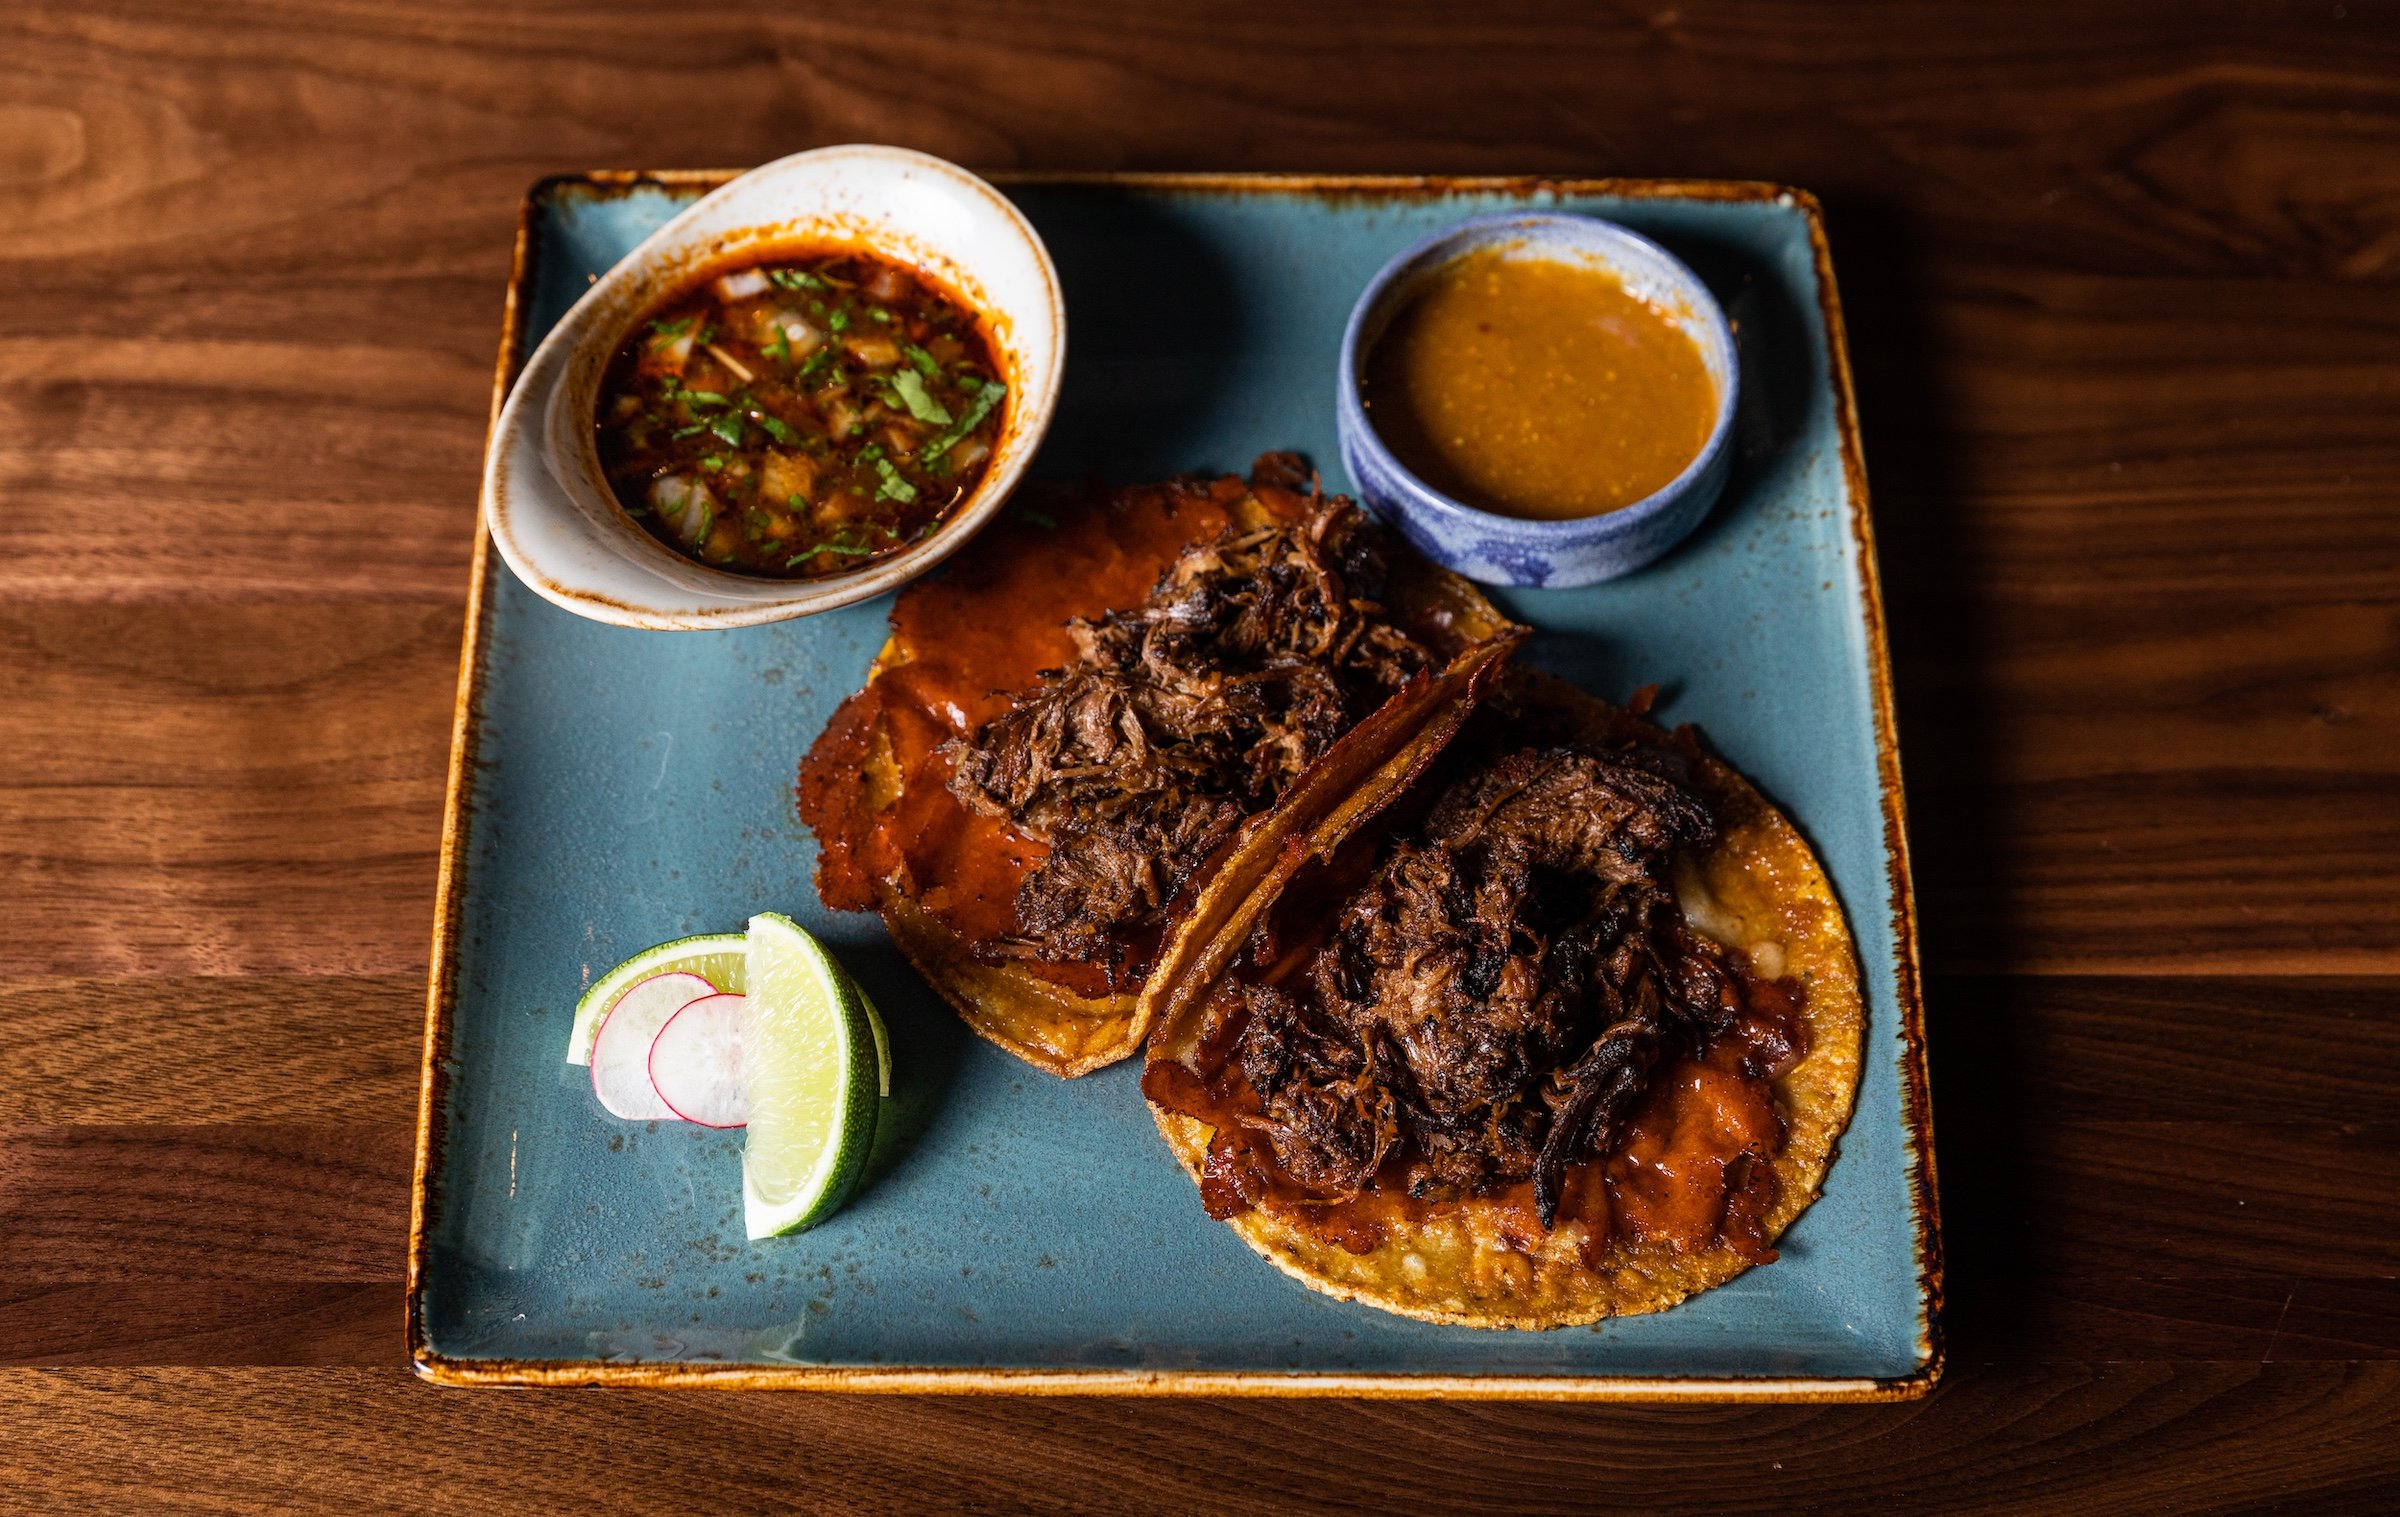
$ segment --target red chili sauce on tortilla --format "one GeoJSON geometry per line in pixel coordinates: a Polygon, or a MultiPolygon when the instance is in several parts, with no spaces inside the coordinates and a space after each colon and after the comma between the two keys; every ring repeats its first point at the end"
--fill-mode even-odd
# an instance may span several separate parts
{"type": "MultiPolygon", "coordinates": [[[[1293,520],[1306,509],[1296,492],[1229,478],[1044,500],[1012,511],[939,578],[919,582],[900,595],[892,613],[895,661],[839,709],[800,768],[800,813],[820,838],[819,894],[832,909],[875,910],[880,881],[907,881],[918,902],[973,945],[993,945],[1017,935],[1017,887],[1048,849],[998,819],[968,811],[948,790],[950,763],[937,750],[1007,710],[1013,695],[1074,656],[1066,622],[1139,603],[1186,545],[1214,538],[1234,522],[1230,509],[1248,493],[1293,520]],[[899,797],[869,796],[863,780],[880,720],[902,781],[899,797]]],[[[1114,983],[1106,966],[1011,959],[1029,972],[1084,995],[1128,991],[1146,971],[1155,945],[1138,945],[1114,983]]]]}
{"type": "MultiPolygon", "coordinates": [[[[1682,1254],[1726,1244],[1754,1263],[1773,1262],[1763,1223],[1779,1197],[1780,1185],[1768,1160],[1781,1149],[1786,1130],[1772,1084],[1805,1054],[1804,992],[1796,983],[1739,975],[1744,1013],[1721,1035],[1662,1064],[1608,1155],[1568,1166],[1557,1220],[1584,1226],[1583,1262],[1599,1270],[1613,1244],[1657,1241],[1682,1254]]],[[[1530,1180],[1471,1197],[1425,1198],[1407,1194],[1397,1154],[1373,1187],[1339,1203],[1317,1199],[1285,1177],[1265,1139],[1253,1136],[1246,1121],[1262,1108],[1237,1062],[1227,1056],[1241,1028],[1231,1024],[1196,1054],[1205,1081],[1179,1061],[1152,1060],[1142,1081],[1148,1098],[1216,1129],[1200,1179],[1204,1208],[1220,1220],[1255,1206],[1321,1240],[1363,1255],[1374,1250],[1392,1230],[1444,1215],[1479,1211],[1519,1251],[1532,1251],[1544,1237],[1530,1180]]]]}

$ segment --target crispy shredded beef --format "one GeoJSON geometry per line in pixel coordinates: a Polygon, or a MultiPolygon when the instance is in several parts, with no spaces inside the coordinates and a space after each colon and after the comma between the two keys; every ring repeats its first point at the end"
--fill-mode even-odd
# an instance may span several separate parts
{"type": "Polygon", "coordinates": [[[1412,1194],[1473,1194],[1530,1177],[1544,1225],[1555,1217],[1566,1166],[1608,1151],[1666,1045],[1722,1030],[1739,1004],[1722,951],[1687,928],[1662,875],[1676,848],[1706,845],[1715,830],[1704,804],[1656,762],[1553,748],[1517,751],[1451,786],[1414,837],[1397,845],[1344,910],[1332,935],[1291,988],[1230,984],[1219,993],[1246,1003],[1214,1010],[1247,1017],[1234,1052],[1265,1109],[1259,1125],[1289,1177],[1328,1201],[1355,1196],[1397,1152],[1412,1194]]]}
{"type": "Polygon", "coordinates": [[[1070,623],[1078,653],[1074,665],[1048,672],[1003,715],[950,746],[953,792],[970,808],[1005,818],[1050,849],[1020,887],[1016,911],[1026,950],[1049,959],[1119,962],[1130,932],[1155,927],[1189,874],[1347,730],[1433,660],[1425,647],[1384,616],[1382,530],[1343,497],[1317,497],[1300,522],[1226,534],[1182,553],[1139,607],[1070,623]]]}

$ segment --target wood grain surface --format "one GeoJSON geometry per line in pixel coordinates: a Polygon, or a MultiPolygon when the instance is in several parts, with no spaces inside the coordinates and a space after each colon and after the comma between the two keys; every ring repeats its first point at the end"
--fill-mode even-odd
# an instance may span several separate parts
{"type": "Polygon", "coordinates": [[[2400,6],[2286,3],[1213,5],[542,6],[86,0],[0,5],[0,1000],[14,1036],[0,1128],[0,1510],[1296,1509],[2393,1510],[2400,1488],[2400,6]],[[845,139],[903,142],[985,168],[1617,173],[1783,179],[1825,198],[1859,369],[1920,880],[1950,1283],[1950,1375],[1927,1402],[1891,1407],[1672,1408],[941,1400],[433,1391],[402,1368],[399,1294],[435,844],[491,355],[518,199],[538,175],[593,166],[734,166],[845,139]]]}

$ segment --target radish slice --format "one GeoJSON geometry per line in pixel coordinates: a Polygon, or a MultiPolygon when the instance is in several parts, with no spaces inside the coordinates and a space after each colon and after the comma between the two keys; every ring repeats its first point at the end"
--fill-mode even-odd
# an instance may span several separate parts
{"type": "Polygon", "coordinates": [[[660,1029],[687,1003],[717,995],[716,987],[699,975],[681,971],[651,976],[628,988],[604,1017],[594,1043],[590,1069],[595,1095],[611,1114],[629,1120],[672,1120],[677,1116],[652,1086],[648,1068],[649,1051],[660,1029]]]}
{"type": "Polygon", "coordinates": [[[743,1029],[747,997],[721,993],[695,1000],[680,1008],[659,1031],[649,1052],[649,1080],[661,1100],[680,1118],[711,1128],[735,1128],[747,1125],[748,1102],[743,1075],[743,1029]]]}

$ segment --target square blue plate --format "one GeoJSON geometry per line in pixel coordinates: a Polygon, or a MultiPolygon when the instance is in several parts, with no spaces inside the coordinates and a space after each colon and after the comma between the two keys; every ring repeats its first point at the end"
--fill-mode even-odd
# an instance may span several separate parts
{"type": "MultiPolygon", "coordinates": [[[[872,917],[826,914],[810,885],[815,846],[791,804],[795,763],[885,637],[886,602],[750,630],[658,634],[607,627],[550,607],[478,550],[456,733],[430,1006],[408,1301],[410,1349],[419,1372],[442,1383],[782,1384],[857,1389],[1622,1397],[1886,1398],[1922,1394],[1938,1371],[1939,1262],[1907,866],[1872,546],[1840,325],[1817,207],[1769,185],[1144,177],[1004,180],[1051,247],[1066,289],[1072,350],[1058,419],[1037,468],[1048,477],[1143,481],[1195,470],[1242,472],[1260,451],[1297,447],[1339,479],[1333,391],[1338,338],[1354,296],[1388,255],[1444,223],[1491,210],[1544,205],[1606,215],[1662,241],[1705,277],[1737,323],[1745,380],[1735,481],[1701,531],[1653,569],[1597,589],[1505,594],[1506,608],[1539,629],[1533,660],[1611,698],[1661,681],[1667,717],[1692,723],[1794,816],[1824,857],[1855,931],[1870,1009],[1861,1090],[1822,1197],[1781,1240],[1782,1259],[1664,1313],[1538,1334],[1423,1325],[1305,1291],[1211,1221],[1155,1132],[1128,1064],[1070,1084],[1037,1073],[973,1038],[900,960],[872,917]],[[800,1237],[750,1244],[742,1233],[738,1134],[608,1119],[562,1054],[576,997],[592,977],[648,943],[733,928],[772,907],[828,939],[885,1011],[894,1045],[895,1097],[865,1188],[843,1213],[800,1237]]],[[[538,186],[525,207],[500,382],[596,275],[724,174],[574,176],[538,186]]]]}

